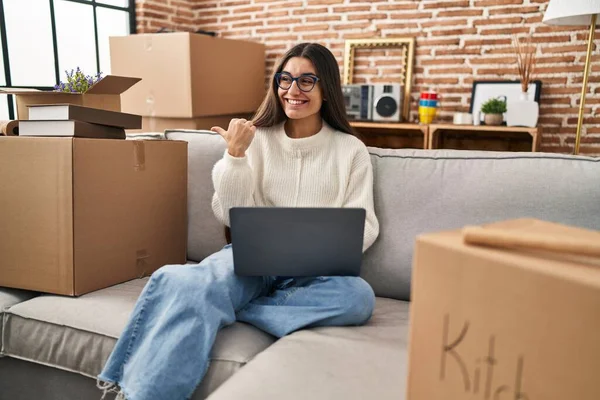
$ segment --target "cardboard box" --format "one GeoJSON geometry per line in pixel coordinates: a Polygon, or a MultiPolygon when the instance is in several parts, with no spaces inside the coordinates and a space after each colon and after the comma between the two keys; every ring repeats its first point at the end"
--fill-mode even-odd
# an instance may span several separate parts
{"type": "Polygon", "coordinates": [[[140,34],[110,38],[111,71],[116,74],[140,77],[143,81],[122,95],[122,110],[126,112],[152,117],[187,118],[244,113],[252,113],[258,108],[266,93],[264,82],[265,72],[265,45],[255,42],[225,39],[184,32],[178,33],[140,34]]]}
{"type": "Polygon", "coordinates": [[[174,129],[205,130],[209,130],[214,126],[219,126],[225,129],[227,129],[232,118],[241,118],[250,119],[253,114],[242,114],[240,115],[234,115],[212,116],[196,118],[164,118],[142,117],[142,128],[135,130],[127,130],[127,133],[165,132],[165,130],[174,129]]]}
{"type": "Polygon", "coordinates": [[[21,120],[28,120],[28,106],[38,104],[71,104],[120,112],[121,110],[121,95],[141,79],[125,76],[108,75],[93,85],[84,93],[74,93],[50,91],[44,91],[32,89],[6,88],[0,89],[0,94],[14,94],[16,98],[17,110],[17,117],[21,120]]]}
{"type": "MultiPolygon", "coordinates": [[[[539,250],[513,248],[507,249],[464,244],[461,231],[422,235],[417,239],[412,282],[408,394],[408,400],[453,400],[464,399],[531,400],[600,399],[598,379],[600,366],[600,259],[539,250]]],[[[600,233],[565,228],[533,220],[517,220],[491,225],[492,229],[517,230],[516,239],[542,235],[547,239],[538,240],[538,245],[569,242],[575,237],[600,244],[600,233]]]]}
{"type": "Polygon", "coordinates": [[[0,286],[10,287],[66,295],[79,295],[146,275],[166,264],[186,262],[187,210],[187,143],[176,141],[136,141],[97,139],[0,137],[0,186],[3,194],[0,198],[0,286]]]}

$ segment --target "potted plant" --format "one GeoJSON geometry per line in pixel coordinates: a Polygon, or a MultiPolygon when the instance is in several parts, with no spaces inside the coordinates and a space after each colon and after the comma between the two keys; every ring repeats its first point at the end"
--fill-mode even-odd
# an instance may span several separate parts
{"type": "Polygon", "coordinates": [[[484,115],[484,120],[486,125],[501,125],[503,121],[503,115],[507,110],[506,103],[506,99],[502,98],[492,98],[482,104],[481,111],[484,115]]]}

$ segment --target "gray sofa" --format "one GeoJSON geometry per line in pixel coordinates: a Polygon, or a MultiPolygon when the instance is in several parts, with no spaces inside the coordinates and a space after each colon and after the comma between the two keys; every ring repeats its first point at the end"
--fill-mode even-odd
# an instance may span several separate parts
{"type": "MultiPolygon", "coordinates": [[[[278,341],[248,324],[236,323],[222,330],[213,350],[208,374],[193,396],[194,400],[210,396],[211,400],[238,399],[404,399],[407,368],[407,343],[411,268],[413,245],[418,234],[519,217],[533,217],[600,230],[600,159],[553,154],[371,149],[375,180],[375,204],[381,227],[379,238],[364,256],[363,276],[372,286],[378,297],[374,315],[366,326],[310,329],[296,332],[278,341]]],[[[76,298],[46,295],[0,288],[2,353],[0,359],[0,399],[22,400],[27,399],[100,399],[93,377],[99,373],[124,325],[147,278],[128,282],[76,298]]],[[[166,135],[169,140],[189,141],[189,260],[197,262],[224,246],[223,228],[212,214],[210,203],[213,190],[210,178],[211,166],[223,155],[224,143],[220,136],[206,132],[170,131],[166,135]]]]}

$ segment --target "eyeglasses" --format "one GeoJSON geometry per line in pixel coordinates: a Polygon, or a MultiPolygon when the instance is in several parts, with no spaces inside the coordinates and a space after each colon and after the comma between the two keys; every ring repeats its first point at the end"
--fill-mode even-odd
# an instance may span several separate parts
{"type": "Polygon", "coordinates": [[[297,77],[292,77],[291,74],[285,72],[275,73],[275,80],[279,88],[286,90],[290,89],[294,81],[296,81],[297,86],[301,91],[306,92],[310,92],[314,87],[319,80],[317,76],[310,74],[303,74],[297,77]]]}

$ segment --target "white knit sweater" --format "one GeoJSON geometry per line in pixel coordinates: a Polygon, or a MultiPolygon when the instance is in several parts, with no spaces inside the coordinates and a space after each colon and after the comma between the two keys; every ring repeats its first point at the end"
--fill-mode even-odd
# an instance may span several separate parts
{"type": "Polygon", "coordinates": [[[373,173],[369,154],[365,145],[354,136],[335,130],[323,121],[323,128],[316,134],[306,138],[293,139],[286,135],[283,124],[268,128],[258,128],[253,141],[244,157],[233,157],[226,150],[223,158],[216,163],[211,174],[215,190],[212,203],[213,210],[217,218],[224,224],[229,226],[229,208],[236,207],[349,207],[365,208],[366,214],[363,251],[372,245],[379,233],[379,224],[374,212],[373,199],[373,173]]]}

